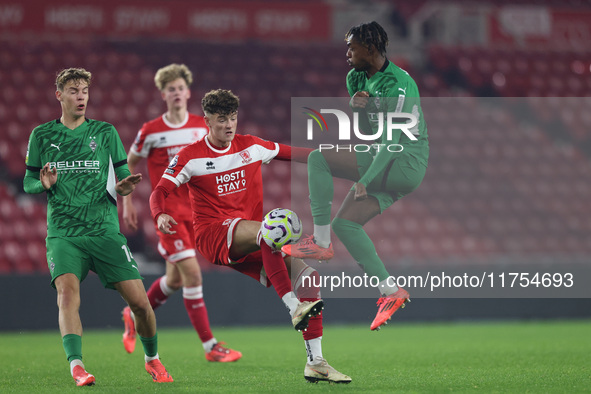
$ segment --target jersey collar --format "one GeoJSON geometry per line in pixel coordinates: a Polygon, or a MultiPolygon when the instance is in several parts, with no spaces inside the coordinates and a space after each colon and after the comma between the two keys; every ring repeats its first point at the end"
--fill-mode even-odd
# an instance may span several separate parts
{"type": "Polygon", "coordinates": [[[232,145],[232,141],[231,140],[229,146],[223,149],[219,149],[213,146],[209,141],[206,135],[204,138],[204,139],[208,147],[213,151],[217,153],[225,153],[229,151],[232,145]]]}
{"type": "Polygon", "coordinates": [[[165,123],[167,127],[174,129],[176,128],[180,128],[186,125],[188,121],[189,117],[189,112],[187,111],[184,119],[181,123],[177,124],[174,124],[168,121],[166,117],[166,113],[162,115],[163,122],[165,123]]]}
{"type": "MultiPolygon", "coordinates": [[[[61,124],[61,122],[60,118],[57,118],[56,121],[57,124],[61,124]]],[[[89,123],[90,120],[87,118],[86,117],[84,121],[87,123],[89,123]]]]}
{"type": "MultiPolygon", "coordinates": [[[[377,71],[383,73],[384,73],[389,65],[390,63],[389,59],[386,58],[384,63],[380,70],[377,71]]],[[[371,79],[367,77],[367,73],[365,73],[366,79],[371,79]]]]}

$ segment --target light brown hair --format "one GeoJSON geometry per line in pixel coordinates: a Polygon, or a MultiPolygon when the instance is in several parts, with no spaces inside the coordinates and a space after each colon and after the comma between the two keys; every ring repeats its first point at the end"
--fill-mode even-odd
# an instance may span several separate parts
{"type": "Polygon", "coordinates": [[[82,68],[70,68],[62,70],[58,74],[55,83],[57,89],[62,92],[66,84],[70,81],[85,81],[89,87],[90,86],[92,75],[91,73],[82,68]]]}
{"type": "Polygon", "coordinates": [[[171,64],[161,68],[156,72],[154,79],[156,87],[161,91],[165,88],[166,84],[180,78],[184,79],[188,87],[192,84],[193,80],[192,72],[188,68],[185,64],[171,64]]]}

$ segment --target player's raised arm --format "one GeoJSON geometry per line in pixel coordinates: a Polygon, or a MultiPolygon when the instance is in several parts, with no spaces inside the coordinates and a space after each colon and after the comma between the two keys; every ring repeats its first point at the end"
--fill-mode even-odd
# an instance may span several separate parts
{"type": "Polygon", "coordinates": [[[285,144],[277,143],[279,147],[279,152],[275,158],[279,160],[287,161],[291,160],[302,163],[307,163],[308,157],[313,150],[309,148],[297,147],[293,147],[285,144]]]}

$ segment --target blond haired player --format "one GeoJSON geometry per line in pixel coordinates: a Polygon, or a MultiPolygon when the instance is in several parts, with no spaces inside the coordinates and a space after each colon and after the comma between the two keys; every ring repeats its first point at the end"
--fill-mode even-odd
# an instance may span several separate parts
{"type": "MultiPolygon", "coordinates": [[[[202,276],[195,252],[192,218],[187,186],[177,188],[169,197],[167,207],[179,221],[176,234],[167,234],[157,231],[159,239],[158,250],[166,262],[166,274],[155,281],[150,287],[147,293],[152,308],[156,309],[165,302],[172,293],[182,288],[184,304],[190,320],[203,345],[206,359],[213,362],[232,362],[241,358],[242,353],[222,346],[212,334],[203,295],[202,276]]],[[[167,107],[167,112],[142,126],[128,154],[128,165],[132,173],[143,158],[147,158],[148,170],[152,186],[156,186],[172,158],[184,147],[203,138],[207,133],[207,128],[202,117],[188,112],[188,101],[191,96],[190,87],[193,81],[192,72],[183,64],[171,64],[158,70],[154,79],[156,84],[167,107]]],[[[126,351],[130,353],[134,351],[136,341],[133,317],[129,308],[125,308],[123,312],[125,327],[123,341],[126,351]]],[[[123,216],[126,225],[133,230],[138,229],[138,217],[131,195],[124,197],[123,216]]]]}

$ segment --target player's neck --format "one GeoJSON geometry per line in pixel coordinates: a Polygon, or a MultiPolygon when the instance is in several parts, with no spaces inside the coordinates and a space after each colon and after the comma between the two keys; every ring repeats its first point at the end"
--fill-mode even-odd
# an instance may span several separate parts
{"type": "Polygon", "coordinates": [[[164,116],[165,116],[167,121],[172,124],[179,124],[185,121],[187,114],[187,110],[188,109],[184,108],[182,109],[174,110],[170,110],[166,112],[164,116]]]}
{"type": "Polygon", "coordinates": [[[387,59],[382,56],[378,56],[373,62],[372,60],[371,66],[366,72],[367,78],[369,79],[378,72],[382,70],[386,64],[387,59]]]}
{"type": "Polygon", "coordinates": [[[60,121],[63,125],[71,130],[73,130],[80,126],[85,120],[85,117],[83,116],[76,118],[69,117],[63,114],[61,115],[60,121]]]}
{"type": "Polygon", "coordinates": [[[214,147],[218,149],[223,149],[227,148],[230,144],[232,142],[228,141],[223,141],[215,139],[210,132],[206,137],[209,143],[214,147]]]}

